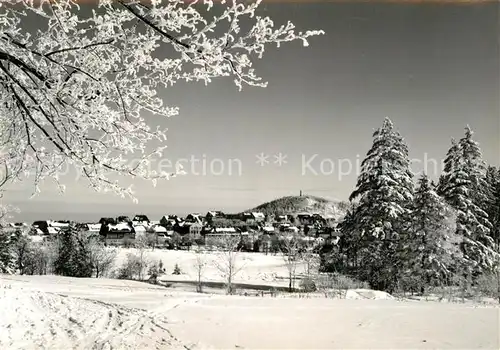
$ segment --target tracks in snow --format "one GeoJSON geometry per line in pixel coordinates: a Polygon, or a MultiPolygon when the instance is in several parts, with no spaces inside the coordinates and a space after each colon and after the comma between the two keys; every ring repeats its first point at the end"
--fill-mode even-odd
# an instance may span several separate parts
{"type": "Polygon", "coordinates": [[[17,289],[0,289],[0,329],[5,330],[0,333],[0,348],[29,350],[30,349],[76,349],[108,350],[117,349],[181,349],[186,347],[169,332],[167,319],[159,313],[153,313],[138,309],[129,308],[93,300],[68,297],[63,295],[47,293],[36,291],[29,291],[17,289]]]}

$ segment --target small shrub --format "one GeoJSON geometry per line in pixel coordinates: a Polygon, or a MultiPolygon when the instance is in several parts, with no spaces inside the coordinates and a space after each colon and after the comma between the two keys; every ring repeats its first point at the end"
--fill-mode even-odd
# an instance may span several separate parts
{"type": "Polygon", "coordinates": [[[133,279],[133,277],[129,269],[125,268],[126,267],[122,267],[120,268],[114,272],[114,275],[116,279],[120,279],[124,280],[129,279],[133,279]]]}
{"type": "Polygon", "coordinates": [[[141,279],[142,275],[143,264],[138,256],[133,254],[129,253],[126,260],[122,266],[117,272],[117,279],[132,279],[137,278],[141,279]]]}
{"type": "Polygon", "coordinates": [[[148,269],[148,275],[152,276],[153,275],[158,276],[159,272],[159,268],[158,264],[154,263],[150,265],[148,269]]]}
{"type": "Polygon", "coordinates": [[[367,282],[363,282],[352,278],[351,277],[339,274],[334,274],[333,278],[334,284],[338,289],[369,289],[369,285],[367,282]]]}
{"type": "Polygon", "coordinates": [[[314,292],[317,290],[316,284],[314,280],[313,279],[309,277],[306,277],[301,280],[300,287],[303,291],[307,293],[314,292]]]}
{"type": "Polygon", "coordinates": [[[196,238],[194,239],[194,243],[199,246],[204,246],[205,244],[205,242],[203,238],[201,237],[196,238]]]}
{"type": "Polygon", "coordinates": [[[477,279],[476,284],[476,291],[479,297],[488,297],[498,299],[500,302],[500,274],[495,272],[493,273],[488,273],[484,274],[477,279]]]}
{"type": "Polygon", "coordinates": [[[336,273],[328,274],[320,275],[316,277],[316,285],[317,289],[325,293],[325,296],[336,295],[341,297],[345,297],[347,290],[352,289],[369,289],[369,284],[366,282],[362,282],[347,276],[336,273]]]}
{"type": "Polygon", "coordinates": [[[127,237],[122,240],[122,244],[123,248],[129,248],[133,247],[134,243],[134,241],[130,238],[127,237]]]}
{"type": "Polygon", "coordinates": [[[173,272],[173,275],[181,275],[182,273],[182,272],[179,266],[177,265],[179,264],[175,264],[173,272]]]}

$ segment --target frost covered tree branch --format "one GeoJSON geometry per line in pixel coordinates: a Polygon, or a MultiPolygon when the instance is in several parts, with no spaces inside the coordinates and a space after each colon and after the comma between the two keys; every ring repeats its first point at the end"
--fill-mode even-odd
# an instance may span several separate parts
{"type": "Polygon", "coordinates": [[[307,38],[324,33],[320,31],[297,32],[292,22],[277,27],[271,19],[255,14],[261,2],[225,1],[216,5],[209,0],[189,2],[178,0],[144,2],[125,0],[101,0],[89,11],[89,5],[82,7],[72,0],[0,0],[0,165],[3,169],[0,187],[25,175],[34,175],[36,193],[42,178],[52,178],[59,184],[58,175],[63,166],[69,165],[87,178],[91,187],[97,191],[109,191],[135,199],[131,188],[116,180],[117,176],[123,175],[155,181],[177,175],[181,169],[171,172],[161,172],[149,169],[151,159],[161,157],[166,147],[166,130],[157,126],[148,116],[155,115],[167,118],[179,114],[179,108],[165,104],[159,93],[178,82],[202,81],[206,84],[219,77],[231,77],[240,91],[245,85],[265,87],[267,83],[254,72],[253,62],[261,57],[268,46],[299,40],[307,47],[307,38]],[[25,30],[27,21],[40,24],[37,30],[25,30]]]}

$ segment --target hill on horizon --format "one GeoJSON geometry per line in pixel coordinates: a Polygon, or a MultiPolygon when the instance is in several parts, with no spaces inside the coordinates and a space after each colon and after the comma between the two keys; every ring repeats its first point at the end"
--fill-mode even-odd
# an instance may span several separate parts
{"type": "Polygon", "coordinates": [[[308,195],[304,195],[300,196],[286,196],[262,204],[247,211],[254,212],[261,212],[267,215],[279,214],[280,215],[304,213],[319,214],[325,217],[339,219],[344,217],[349,207],[349,203],[342,201],[335,201],[316,196],[308,195]]]}

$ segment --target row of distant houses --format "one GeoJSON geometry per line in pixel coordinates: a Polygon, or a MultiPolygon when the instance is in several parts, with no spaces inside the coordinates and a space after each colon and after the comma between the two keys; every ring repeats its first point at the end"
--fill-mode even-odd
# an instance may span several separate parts
{"type": "MultiPolygon", "coordinates": [[[[248,212],[237,214],[225,214],[220,211],[210,211],[204,215],[197,213],[192,213],[184,217],[180,217],[176,215],[164,215],[157,221],[153,221],[143,214],[138,214],[131,218],[127,216],[109,217],[103,217],[96,223],[82,223],[76,224],[80,229],[91,234],[100,235],[104,241],[110,244],[123,244],[128,240],[133,240],[142,235],[152,237],[157,243],[162,244],[170,240],[176,235],[182,237],[188,235],[193,239],[205,239],[209,237],[214,237],[228,235],[246,235],[255,237],[263,234],[272,235],[278,233],[302,233],[308,236],[321,236],[326,237],[337,236],[339,233],[334,219],[326,218],[319,214],[301,213],[294,215],[275,215],[269,216],[259,212],[248,212]]],[[[68,221],[60,221],[46,220],[44,221],[36,221],[30,226],[24,223],[10,223],[8,228],[26,231],[32,236],[47,236],[56,235],[72,223],[68,221]]]]}

